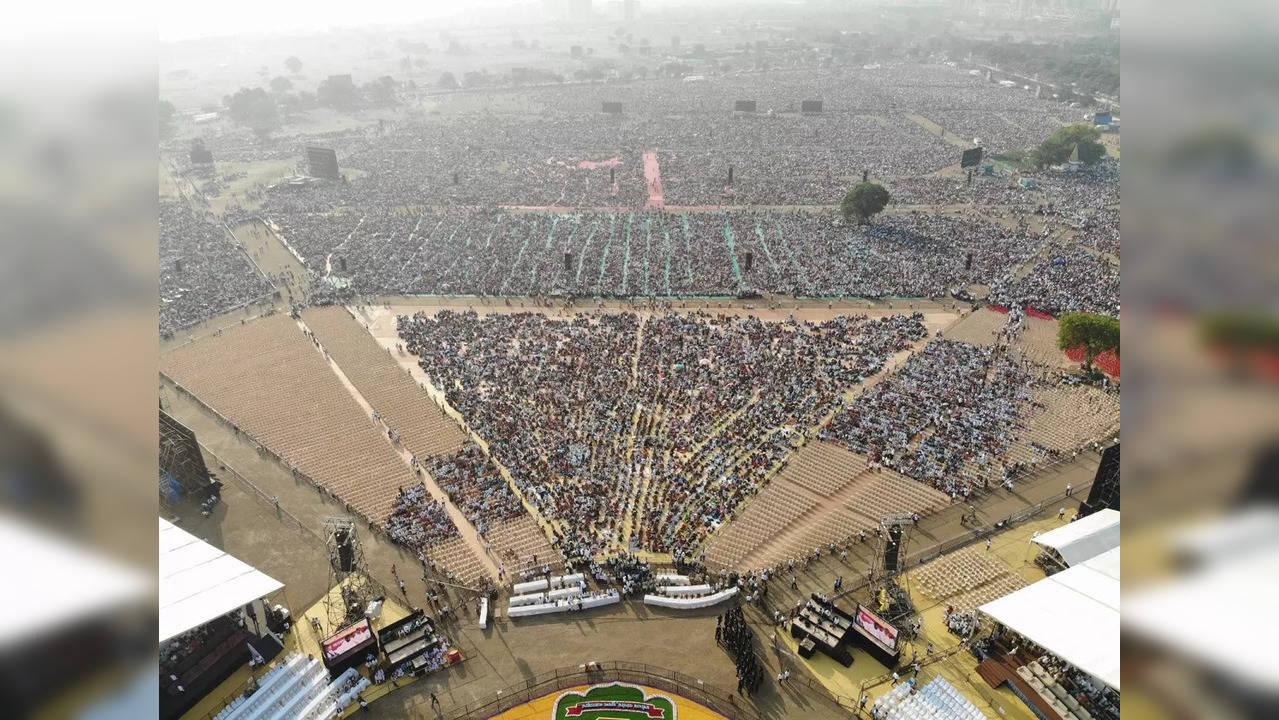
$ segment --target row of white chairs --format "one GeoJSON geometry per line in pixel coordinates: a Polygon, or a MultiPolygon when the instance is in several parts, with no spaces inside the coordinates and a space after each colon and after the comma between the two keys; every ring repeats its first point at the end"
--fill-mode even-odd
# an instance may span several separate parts
{"type": "Polygon", "coordinates": [[[586,584],[583,582],[577,585],[552,590],[548,592],[518,595],[510,596],[509,607],[513,608],[555,601],[575,597],[583,594],[586,590],[586,584]]]}
{"type": "Polygon", "coordinates": [[[737,587],[730,587],[711,594],[694,597],[671,597],[666,595],[646,594],[643,600],[644,604],[679,610],[688,610],[709,607],[735,596],[738,592],[737,587]]]}
{"type": "Polygon", "coordinates": [[[620,597],[616,590],[609,590],[603,593],[598,593],[548,602],[508,608],[508,617],[515,618],[566,612],[591,609],[619,603],[620,597]]]}
{"type": "Polygon", "coordinates": [[[520,595],[577,585],[585,581],[585,576],[581,572],[567,575],[556,576],[513,584],[513,594],[520,595]]]}
{"type": "Polygon", "coordinates": [[[985,715],[943,678],[939,676],[913,693],[910,682],[900,684],[876,700],[872,708],[872,717],[882,720],[985,720],[985,715]]]}

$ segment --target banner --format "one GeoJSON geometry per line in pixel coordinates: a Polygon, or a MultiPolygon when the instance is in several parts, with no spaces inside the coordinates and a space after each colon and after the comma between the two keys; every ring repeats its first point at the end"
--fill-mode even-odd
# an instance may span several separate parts
{"type": "Polygon", "coordinates": [[[358,622],[340,630],[334,635],[322,641],[322,648],[325,664],[331,664],[354,652],[370,645],[373,641],[373,632],[369,620],[365,618],[358,622]]]}
{"type": "Polygon", "coordinates": [[[891,652],[896,652],[896,644],[899,632],[895,627],[867,608],[859,604],[855,620],[875,641],[891,652]]]}

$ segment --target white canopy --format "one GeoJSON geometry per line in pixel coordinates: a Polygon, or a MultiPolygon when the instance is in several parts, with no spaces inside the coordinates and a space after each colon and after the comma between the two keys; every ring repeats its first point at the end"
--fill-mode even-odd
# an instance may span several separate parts
{"type": "Polygon", "coordinates": [[[159,641],[163,642],[191,629],[215,619],[283,587],[281,583],[161,518],[159,522],[158,606],[159,610],[159,641]]]}
{"type": "Polygon", "coordinates": [[[1120,512],[1110,509],[1104,509],[1045,533],[1032,540],[1036,544],[1057,551],[1068,567],[1076,565],[1119,546],[1120,542],[1120,512]]]}
{"type": "Polygon", "coordinates": [[[4,549],[10,589],[0,601],[0,647],[8,648],[21,643],[35,641],[47,633],[57,632],[83,621],[112,616],[120,611],[131,608],[143,609],[149,605],[152,585],[148,577],[143,573],[24,520],[3,513],[0,517],[0,546],[4,549]],[[39,591],[35,595],[19,592],[18,577],[39,591]]]}
{"type": "Polygon", "coordinates": [[[1116,548],[1091,559],[982,606],[980,611],[1046,649],[1051,653],[1116,689],[1120,690],[1120,549],[1116,548]]]}

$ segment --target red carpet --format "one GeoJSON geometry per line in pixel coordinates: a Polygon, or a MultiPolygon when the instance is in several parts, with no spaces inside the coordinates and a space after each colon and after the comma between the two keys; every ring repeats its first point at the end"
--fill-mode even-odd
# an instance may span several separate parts
{"type": "MultiPolygon", "coordinates": [[[[1094,365],[1109,375],[1116,378],[1120,378],[1120,357],[1113,349],[1102,352],[1094,360],[1094,365]]],[[[1083,362],[1086,356],[1083,345],[1066,351],[1066,356],[1071,360],[1075,362],[1083,362]]]]}

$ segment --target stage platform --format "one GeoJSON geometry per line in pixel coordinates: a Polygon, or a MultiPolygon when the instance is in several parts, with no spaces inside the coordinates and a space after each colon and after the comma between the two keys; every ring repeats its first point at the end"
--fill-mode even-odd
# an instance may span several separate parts
{"type": "MultiPolygon", "coordinates": [[[[260,677],[278,662],[282,662],[294,652],[321,658],[321,641],[339,629],[329,622],[326,599],[332,597],[340,602],[340,586],[333,586],[327,595],[309,607],[298,617],[289,633],[284,637],[283,649],[274,661],[251,672],[247,664],[241,667],[184,714],[181,720],[209,720],[232,700],[244,692],[251,677],[260,677]],[[321,624],[318,633],[310,621],[311,616],[317,618],[321,624]]],[[[381,616],[371,624],[375,633],[383,628],[408,616],[412,610],[389,597],[384,600],[381,616]]],[[[415,682],[418,678],[410,676],[380,685],[372,684],[361,694],[371,704],[381,697],[399,688],[415,682]]],[[[353,704],[342,717],[347,717],[360,710],[358,704],[353,704]]],[[[366,677],[372,677],[368,669],[360,665],[358,671],[366,677]]]]}

